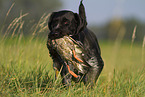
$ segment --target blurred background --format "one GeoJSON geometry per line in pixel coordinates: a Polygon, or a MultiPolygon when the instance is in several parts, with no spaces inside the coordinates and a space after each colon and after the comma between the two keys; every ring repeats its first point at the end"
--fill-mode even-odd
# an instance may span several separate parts
{"type": "MultiPolygon", "coordinates": [[[[84,0],[83,2],[85,6],[87,16],[88,26],[89,28],[93,30],[99,39],[106,39],[113,40],[120,36],[119,32],[120,33],[123,33],[123,39],[126,40],[131,40],[134,27],[137,26],[136,33],[136,41],[142,41],[145,34],[145,0],[95,0],[84,0]]],[[[78,8],[80,0],[0,0],[0,27],[1,35],[3,35],[8,27],[13,21],[15,18],[19,17],[24,14],[28,13],[27,16],[23,17],[24,22],[23,29],[20,30],[22,30],[24,35],[31,35],[32,31],[30,30],[33,29],[34,25],[36,25],[43,16],[44,14],[47,15],[52,12],[61,10],[65,9],[70,10],[74,12],[78,12],[78,8]]],[[[39,32],[39,35],[45,35],[49,32],[47,28],[41,32],[38,31],[35,33],[39,32]]],[[[43,25],[47,26],[47,23],[48,19],[47,17],[45,24],[43,25]]],[[[12,34],[13,31],[8,32],[12,34]]]]}

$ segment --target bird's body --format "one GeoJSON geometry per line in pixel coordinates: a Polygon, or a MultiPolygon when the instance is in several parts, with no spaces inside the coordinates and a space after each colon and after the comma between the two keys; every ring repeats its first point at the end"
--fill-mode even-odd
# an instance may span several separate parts
{"type": "Polygon", "coordinates": [[[51,41],[51,47],[56,50],[63,60],[65,60],[67,64],[71,64],[69,63],[73,64],[73,65],[75,68],[76,69],[81,73],[84,74],[86,73],[85,66],[87,66],[83,60],[84,49],[83,48],[79,42],[77,42],[74,40],[69,36],[64,36],[64,37],[57,39],[51,41]]]}

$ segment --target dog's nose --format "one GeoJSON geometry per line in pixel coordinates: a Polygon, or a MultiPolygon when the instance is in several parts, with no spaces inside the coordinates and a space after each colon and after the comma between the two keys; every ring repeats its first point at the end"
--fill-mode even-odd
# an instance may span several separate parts
{"type": "Polygon", "coordinates": [[[59,36],[59,32],[53,32],[52,31],[51,36],[58,37],[59,36]]]}
{"type": "Polygon", "coordinates": [[[50,32],[49,37],[50,39],[54,39],[59,37],[59,32],[50,32]]]}

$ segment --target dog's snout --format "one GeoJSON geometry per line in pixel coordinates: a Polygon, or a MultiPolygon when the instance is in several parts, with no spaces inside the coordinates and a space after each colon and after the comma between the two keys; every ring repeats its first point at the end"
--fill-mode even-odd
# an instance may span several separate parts
{"type": "Polygon", "coordinates": [[[57,32],[50,32],[49,37],[50,39],[54,39],[60,36],[58,35],[61,33],[57,32]]]}
{"type": "Polygon", "coordinates": [[[52,36],[58,37],[59,36],[59,32],[52,32],[52,36]]]}

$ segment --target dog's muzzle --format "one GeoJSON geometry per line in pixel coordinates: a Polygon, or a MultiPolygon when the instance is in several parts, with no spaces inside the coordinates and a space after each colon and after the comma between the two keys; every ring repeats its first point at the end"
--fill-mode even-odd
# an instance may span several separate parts
{"type": "Polygon", "coordinates": [[[59,37],[60,36],[60,32],[50,32],[49,37],[51,39],[55,39],[59,37]]]}

